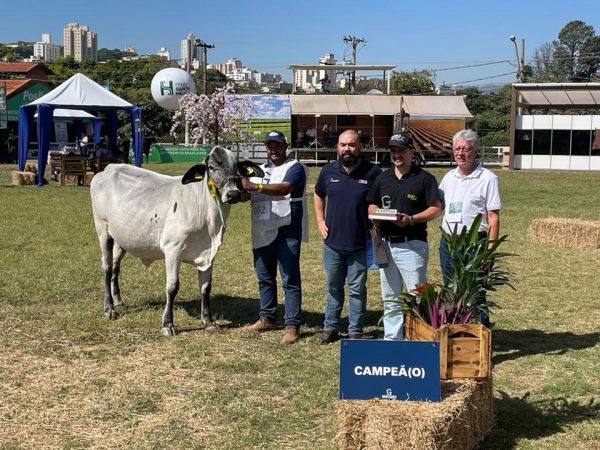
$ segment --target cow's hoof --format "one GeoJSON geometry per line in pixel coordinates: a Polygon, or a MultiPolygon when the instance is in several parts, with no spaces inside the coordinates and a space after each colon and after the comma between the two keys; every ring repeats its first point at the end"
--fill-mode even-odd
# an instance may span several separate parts
{"type": "Polygon", "coordinates": [[[215,323],[212,323],[205,325],[204,331],[206,332],[213,333],[217,333],[222,331],[221,327],[217,324],[215,323]]]}
{"type": "Polygon", "coordinates": [[[117,312],[113,309],[114,310],[105,311],[104,314],[107,320],[116,320],[118,316],[117,312]]]}
{"type": "Polygon", "coordinates": [[[127,307],[124,301],[119,297],[113,297],[113,301],[115,306],[127,307]]]}
{"type": "Polygon", "coordinates": [[[173,324],[168,326],[165,326],[161,328],[161,333],[165,336],[175,336],[176,334],[176,330],[173,324]]]}

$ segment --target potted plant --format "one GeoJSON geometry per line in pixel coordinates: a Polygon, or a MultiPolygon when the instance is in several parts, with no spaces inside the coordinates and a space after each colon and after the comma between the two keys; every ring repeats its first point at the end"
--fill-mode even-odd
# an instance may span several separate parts
{"type": "Polygon", "coordinates": [[[511,282],[513,274],[507,267],[505,263],[506,258],[514,255],[499,251],[499,246],[508,238],[507,234],[491,242],[488,237],[479,237],[478,231],[482,218],[480,213],[476,217],[470,230],[464,229],[459,233],[448,233],[442,229],[442,234],[448,244],[449,253],[452,257],[453,275],[442,284],[420,284],[409,292],[403,292],[395,297],[395,307],[388,313],[395,314],[405,312],[423,320],[434,328],[438,328],[444,324],[468,324],[478,317],[483,312],[489,315],[489,308],[498,306],[489,299],[486,293],[505,285],[515,289],[511,282]]]}

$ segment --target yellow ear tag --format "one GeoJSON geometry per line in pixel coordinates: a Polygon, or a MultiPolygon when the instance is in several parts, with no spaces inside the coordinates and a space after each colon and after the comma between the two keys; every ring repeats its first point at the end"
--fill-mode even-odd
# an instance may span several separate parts
{"type": "Polygon", "coordinates": [[[216,185],[215,184],[213,180],[208,180],[207,184],[209,189],[209,191],[212,197],[216,197],[217,193],[216,185]]]}
{"type": "Polygon", "coordinates": [[[194,179],[199,181],[202,180],[203,180],[204,176],[203,174],[197,173],[194,175],[194,179]]]}
{"type": "Polygon", "coordinates": [[[254,174],[254,169],[250,167],[248,167],[247,170],[248,174],[254,174]]]}

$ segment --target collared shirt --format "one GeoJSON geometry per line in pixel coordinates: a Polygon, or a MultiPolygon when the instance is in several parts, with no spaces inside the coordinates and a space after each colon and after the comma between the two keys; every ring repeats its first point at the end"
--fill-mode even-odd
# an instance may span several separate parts
{"type": "MultiPolygon", "coordinates": [[[[434,176],[428,172],[413,165],[410,172],[404,175],[400,179],[395,175],[394,166],[382,173],[375,181],[367,197],[367,202],[382,208],[396,209],[398,212],[413,215],[417,214],[425,210],[433,203],[441,200],[438,184],[434,176]]],[[[411,240],[415,239],[425,241],[427,240],[427,223],[416,223],[411,226],[400,227],[390,221],[381,221],[380,230],[382,237],[392,236],[411,240]]]]}
{"type": "MultiPolygon", "coordinates": [[[[489,226],[487,212],[501,209],[498,177],[491,171],[479,163],[473,172],[467,176],[461,177],[456,167],[444,176],[440,184],[440,189],[445,205],[445,209],[442,224],[443,229],[449,233],[455,231],[459,232],[465,227],[470,228],[477,213],[483,214],[479,232],[488,232],[489,226]],[[449,222],[450,205],[458,205],[460,210],[460,221],[449,222]]],[[[452,211],[457,210],[453,206],[452,211]]]]}
{"type": "Polygon", "coordinates": [[[353,251],[366,248],[366,240],[368,229],[368,206],[366,199],[369,189],[381,171],[378,166],[364,160],[353,170],[348,174],[338,159],[324,166],[319,175],[315,188],[315,194],[322,198],[326,198],[326,211],[325,220],[328,231],[328,235],[325,240],[325,244],[337,251],[353,251]]]}

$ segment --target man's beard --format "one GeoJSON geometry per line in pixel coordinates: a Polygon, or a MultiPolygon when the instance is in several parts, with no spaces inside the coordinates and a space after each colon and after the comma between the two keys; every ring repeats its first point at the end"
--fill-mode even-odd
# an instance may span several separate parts
{"type": "Polygon", "coordinates": [[[353,154],[344,154],[341,159],[341,162],[343,166],[348,167],[352,167],[356,165],[360,162],[360,157],[353,154]]]}

